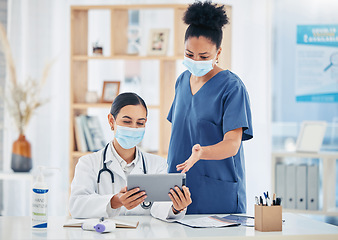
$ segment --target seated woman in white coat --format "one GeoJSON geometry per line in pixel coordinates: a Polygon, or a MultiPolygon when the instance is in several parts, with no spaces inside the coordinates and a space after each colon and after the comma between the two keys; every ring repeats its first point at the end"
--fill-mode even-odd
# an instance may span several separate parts
{"type": "Polygon", "coordinates": [[[147,108],[143,99],[134,93],[122,93],[116,97],[112,104],[110,113],[108,115],[108,122],[114,134],[114,139],[103,149],[97,152],[81,157],[76,165],[74,178],[71,185],[70,208],[70,212],[73,218],[90,218],[113,217],[119,215],[149,215],[167,221],[180,219],[184,217],[186,211],[186,207],[192,202],[189,189],[184,185],[181,191],[177,186],[170,190],[169,195],[171,202],[155,202],[149,207],[143,202],[146,197],[146,193],[137,188],[127,191],[126,182],[126,178],[128,174],[150,174],[167,173],[167,164],[166,160],[158,156],[141,151],[136,145],[141,142],[145,131],[145,127],[147,120],[147,108]],[[98,181],[99,171],[105,167],[108,169],[101,173],[98,181]]]}

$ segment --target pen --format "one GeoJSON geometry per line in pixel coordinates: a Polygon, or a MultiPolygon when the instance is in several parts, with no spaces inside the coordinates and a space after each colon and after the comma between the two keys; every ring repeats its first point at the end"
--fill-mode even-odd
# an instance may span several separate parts
{"type": "Polygon", "coordinates": [[[259,205],[259,201],[257,196],[255,196],[255,201],[256,205],[259,205]]]}
{"type": "Polygon", "coordinates": [[[266,198],[266,202],[267,206],[271,206],[271,202],[269,198],[266,198]]]}
{"type": "Polygon", "coordinates": [[[276,205],[276,195],[277,194],[273,193],[273,205],[276,205]]]}
{"type": "Polygon", "coordinates": [[[281,199],[282,198],[278,197],[276,199],[276,205],[281,205],[281,199]]]}
{"type": "Polygon", "coordinates": [[[260,205],[263,206],[263,199],[261,195],[260,198],[260,205]]]}
{"type": "Polygon", "coordinates": [[[266,201],[266,206],[271,206],[271,204],[270,200],[268,196],[268,191],[266,195],[265,191],[264,194],[266,201]]]}

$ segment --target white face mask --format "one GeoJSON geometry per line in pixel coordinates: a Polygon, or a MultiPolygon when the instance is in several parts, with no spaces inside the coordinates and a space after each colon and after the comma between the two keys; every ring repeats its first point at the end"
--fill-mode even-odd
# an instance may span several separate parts
{"type": "Polygon", "coordinates": [[[205,75],[213,69],[213,60],[216,58],[217,54],[214,59],[203,61],[196,61],[184,56],[183,65],[186,66],[189,71],[195,76],[200,77],[205,75]]]}
{"type": "Polygon", "coordinates": [[[135,128],[125,127],[117,125],[116,133],[114,137],[116,137],[115,138],[122,148],[126,149],[130,149],[134,147],[139,143],[142,141],[145,132],[145,128],[135,128]]]}

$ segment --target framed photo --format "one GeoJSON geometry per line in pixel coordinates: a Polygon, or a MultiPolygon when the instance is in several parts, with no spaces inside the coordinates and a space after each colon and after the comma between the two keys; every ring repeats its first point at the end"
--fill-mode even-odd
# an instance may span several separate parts
{"type": "Polygon", "coordinates": [[[102,92],[101,101],[103,103],[112,103],[113,101],[119,93],[120,87],[120,82],[118,81],[104,81],[102,92]]]}
{"type": "Polygon", "coordinates": [[[151,29],[150,31],[149,40],[148,55],[165,55],[167,52],[169,36],[169,29],[151,29]]]}

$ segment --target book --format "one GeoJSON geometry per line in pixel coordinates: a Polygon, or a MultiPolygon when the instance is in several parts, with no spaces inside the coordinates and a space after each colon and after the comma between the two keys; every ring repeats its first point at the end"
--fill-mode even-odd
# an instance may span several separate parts
{"type": "Polygon", "coordinates": [[[93,116],[81,115],[81,120],[84,134],[86,139],[87,145],[87,149],[92,152],[97,151],[105,147],[105,141],[103,135],[103,134],[99,120],[97,116],[93,116]]]}
{"type": "Polygon", "coordinates": [[[75,129],[75,136],[77,148],[78,151],[82,152],[86,152],[88,151],[87,147],[86,138],[85,140],[84,130],[82,126],[81,117],[82,116],[77,116],[75,119],[74,127],[75,129]]]}
{"type": "MultiPolygon", "coordinates": [[[[116,228],[137,228],[137,227],[139,223],[138,221],[122,220],[118,219],[110,219],[115,222],[116,226],[116,228]]],[[[64,227],[81,228],[82,224],[86,221],[91,220],[89,221],[93,221],[97,220],[98,224],[100,220],[98,219],[70,219],[62,226],[64,227]]]]}
{"type": "Polygon", "coordinates": [[[94,151],[92,150],[93,148],[93,143],[92,138],[90,133],[89,128],[87,125],[87,116],[85,115],[80,115],[81,123],[81,124],[85,138],[87,147],[88,152],[89,151],[94,151]]]}

